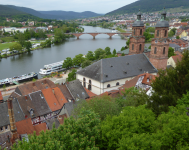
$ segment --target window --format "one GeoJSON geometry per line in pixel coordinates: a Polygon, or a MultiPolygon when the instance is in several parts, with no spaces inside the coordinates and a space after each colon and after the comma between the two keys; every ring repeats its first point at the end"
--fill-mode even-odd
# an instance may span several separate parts
{"type": "Polygon", "coordinates": [[[132,44],[132,50],[134,50],[134,44],[132,44]]]}
{"type": "Polygon", "coordinates": [[[92,84],[91,80],[89,80],[88,90],[91,90],[92,88],[91,84],[92,84]]]}
{"type": "Polygon", "coordinates": [[[5,126],[5,130],[9,129],[8,128],[8,126],[5,126]]]}
{"type": "Polygon", "coordinates": [[[134,36],[135,34],[135,28],[134,30],[134,36]]]}
{"type": "Polygon", "coordinates": [[[1,126],[0,131],[3,131],[3,127],[2,128],[1,126]]]}
{"type": "Polygon", "coordinates": [[[140,44],[139,49],[140,52],[142,48],[142,44],[140,44]]]}
{"type": "Polygon", "coordinates": [[[89,80],[89,84],[91,84],[91,80],[89,80]]]}
{"type": "Polygon", "coordinates": [[[164,55],[165,53],[165,48],[164,46],[163,53],[164,55]]]}
{"type": "Polygon", "coordinates": [[[142,29],[140,29],[140,35],[142,35],[142,29]]]}
{"type": "Polygon", "coordinates": [[[165,34],[164,37],[168,36],[167,35],[167,30],[165,30],[165,34]]]}
{"type": "Polygon", "coordinates": [[[157,48],[155,46],[154,53],[155,55],[157,51],[157,48]]]}
{"type": "Polygon", "coordinates": [[[159,37],[159,30],[157,30],[157,37],[159,37]]]}
{"type": "Polygon", "coordinates": [[[119,84],[119,82],[117,82],[116,85],[117,87],[119,84]]]}
{"type": "Polygon", "coordinates": [[[108,89],[110,86],[110,84],[108,84],[107,87],[108,89]]]}
{"type": "Polygon", "coordinates": [[[83,77],[83,87],[86,87],[85,77],[84,79],[83,77]]]}

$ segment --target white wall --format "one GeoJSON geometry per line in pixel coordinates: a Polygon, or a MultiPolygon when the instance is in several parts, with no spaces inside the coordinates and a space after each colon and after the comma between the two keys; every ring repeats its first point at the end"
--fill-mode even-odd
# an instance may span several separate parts
{"type": "Polygon", "coordinates": [[[176,66],[176,65],[172,57],[170,57],[167,62],[167,65],[170,65],[175,68],[176,66]]]}

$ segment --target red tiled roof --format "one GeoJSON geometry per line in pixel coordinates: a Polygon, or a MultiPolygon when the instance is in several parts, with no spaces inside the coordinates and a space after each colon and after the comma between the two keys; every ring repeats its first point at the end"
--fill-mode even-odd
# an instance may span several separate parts
{"type": "Polygon", "coordinates": [[[62,108],[58,100],[56,99],[55,94],[54,94],[52,89],[50,88],[46,89],[43,89],[42,92],[45,98],[47,103],[51,110],[51,111],[55,111],[61,109],[62,108]]]}
{"type": "Polygon", "coordinates": [[[34,126],[32,124],[31,118],[30,118],[17,122],[16,123],[17,132],[19,135],[24,134],[33,134],[34,131],[36,131],[36,135],[39,135],[39,132],[43,130],[44,131],[46,131],[47,127],[46,128],[46,123],[39,124],[34,126]]]}
{"type": "Polygon", "coordinates": [[[65,114],[61,115],[59,115],[58,120],[60,124],[63,124],[65,119],[66,117],[67,119],[67,115],[65,114]]]}
{"type": "Polygon", "coordinates": [[[65,97],[61,91],[58,87],[52,89],[54,89],[55,96],[59,103],[62,108],[64,104],[68,102],[65,97]]]}
{"type": "Polygon", "coordinates": [[[36,131],[36,135],[39,135],[41,131],[44,131],[44,133],[47,129],[46,123],[43,123],[33,126],[35,131],[36,131]]]}
{"type": "Polygon", "coordinates": [[[0,101],[4,99],[3,98],[1,91],[0,92],[0,101]]]}
{"type": "Polygon", "coordinates": [[[119,88],[120,90],[124,90],[126,88],[130,88],[135,86],[140,76],[137,76],[129,81],[127,81],[124,85],[119,88]]]}
{"type": "Polygon", "coordinates": [[[29,134],[33,134],[34,130],[34,128],[32,124],[31,118],[30,118],[17,122],[16,123],[17,133],[20,134],[27,134],[25,133],[29,134]]]}
{"type": "Polygon", "coordinates": [[[144,76],[144,78],[142,82],[144,84],[150,85],[153,80],[155,80],[155,77],[157,76],[147,73],[143,74],[144,76]]]}
{"type": "Polygon", "coordinates": [[[84,88],[87,93],[88,94],[90,98],[96,96],[98,96],[86,88],[84,88]]]}
{"type": "Polygon", "coordinates": [[[173,59],[176,64],[177,62],[182,60],[182,56],[180,55],[175,55],[177,56],[172,56],[173,59]]]}

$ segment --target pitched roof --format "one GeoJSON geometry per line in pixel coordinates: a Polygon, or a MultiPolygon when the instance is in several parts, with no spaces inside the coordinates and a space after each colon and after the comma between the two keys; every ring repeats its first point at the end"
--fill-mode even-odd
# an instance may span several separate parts
{"type": "Polygon", "coordinates": [[[56,98],[55,95],[52,90],[54,89],[49,88],[47,89],[43,89],[42,92],[46,100],[46,103],[47,101],[49,108],[50,106],[51,111],[55,111],[61,109],[62,108],[59,102],[56,98]]]}
{"type": "Polygon", "coordinates": [[[0,101],[4,99],[3,98],[1,91],[0,92],[0,101]]]}
{"type": "Polygon", "coordinates": [[[30,93],[38,91],[43,89],[52,88],[56,87],[56,86],[53,82],[48,79],[43,79],[45,80],[41,80],[34,82],[27,83],[19,86],[15,89],[15,92],[21,95],[28,95],[30,93]]]}
{"type": "Polygon", "coordinates": [[[75,100],[78,99],[85,99],[89,97],[89,96],[82,85],[78,79],[77,79],[73,81],[71,81],[67,83],[66,84],[67,87],[74,98],[75,100]]]}
{"type": "Polygon", "coordinates": [[[66,86],[67,85],[58,85],[59,89],[60,89],[64,96],[67,100],[74,100],[74,99],[71,95],[69,91],[66,86]]]}
{"type": "Polygon", "coordinates": [[[135,55],[129,55],[120,57],[116,57],[112,58],[102,59],[83,69],[77,72],[77,74],[91,78],[102,83],[115,80],[122,79],[130,77],[136,76],[144,72],[154,73],[158,71],[154,68],[154,67],[149,61],[145,54],[139,54],[135,55]]]}
{"type": "Polygon", "coordinates": [[[65,97],[61,91],[58,87],[55,87],[54,89],[53,87],[55,96],[61,107],[63,107],[64,104],[68,102],[65,97]]]}
{"type": "Polygon", "coordinates": [[[176,44],[172,43],[169,43],[169,47],[180,48],[180,46],[176,44]]]}
{"type": "Polygon", "coordinates": [[[20,121],[25,119],[25,116],[17,100],[18,99],[13,99],[12,103],[13,105],[13,109],[15,121],[16,122],[20,121]]]}
{"type": "Polygon", "coordinates": [[[84,88],[89,96],[90,98],[96,96],[98,96],[86,88],[84,88]]]}
{"type": "Polygon", "coordinates": [[[31,119],[32,118],[29,118],[24,120],[17,122],[16,121],[17,133],[21,135],[22,134],[33,134],[34,131],[36,131],[36,134],[39,135],[39,132],[43,131],[41,130],[46,131],[47,127],[46,129],[46,123],[43,123],[33,126],[31,119]]]}
{"type": "Polygon", "coordinates": [[[59,127],[60,123],[58,119],[57,118],[53,118],[53,119],[46,120],[46,123],[49,130],[53,129],[53,123],[55,123],[55,128],[57,129],[59,127]]]}
{"type": "Polygon", "coordinates": [[[139,76],[136,76],[136,77],[128,81],[126,81],[126,83],[122,86],[118,88],[121,90],[122,90],[126,88],[130,88],[135,86],[139,78],[139,76]]]}
{"type": "Polygon", "coordinates": [[[142,84],[145,84],[150,85],[151,84],[153,80],[155,80],[156,75],[154,75],[147,73],[145,73],[138,76],[144,76],[143,81],[142,79],[142,84]]]}
{"type": "Polygon", "coordinates": [[[182,56],[180,55],[176,55],[171,57],[173,58],[173,59],[176,64],[177,62],[182,60],[182,56]]]}
{"type": "MultiPolygon", "coordinates": [[[[66,109],[69,116],[68,117],[72,115],[72,111],[74,108],[74,106],[77,106],[77,103],[74,104],[73,101],[71,102],[65,103],[62,109],[59,114],[60,115],[64,115],[65,113],[65,111],[66,109]]],[[[79,103],[83,101],[81,100],[79,101],[77,102],[79,103]]]]}
{"type": "Polygon", "coordinates": [[[1,116],[0,114],[0,121],[1,119],[0,123],[0,127],[10,124],[9,119],[8,110],[8,106],[6,102],[4,103],[0,103],[0,112],[1,116]]]}

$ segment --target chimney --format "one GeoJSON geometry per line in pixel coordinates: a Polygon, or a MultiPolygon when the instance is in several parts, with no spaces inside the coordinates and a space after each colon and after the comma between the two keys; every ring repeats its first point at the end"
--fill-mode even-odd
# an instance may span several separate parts
{"type": "Polygon", "coordinates": [[[27,100],[27,96],[25,96],[26,101],[27,100]]]}
{"type": "Polygon", "coordinates": [[[54,91],[54,89],[52,89],[53,94],[55,94],[54,91]]]}
{"type": "Polygon", "coordinates": [[[12,137],[11,140],[13,144],[17,138],[17,132],[15,120],[14,116],[13,107],[12,100],[14,99],[11,97],[7,100],[8,106],[8,111],[10,124],[11,134],[12,132],[12,137]]]}

